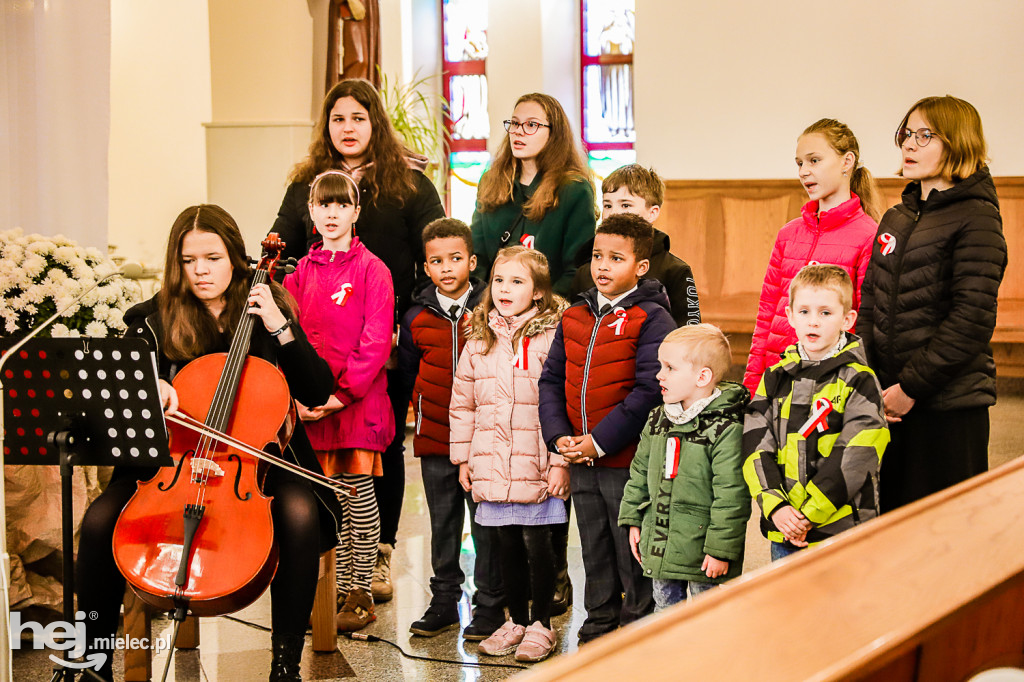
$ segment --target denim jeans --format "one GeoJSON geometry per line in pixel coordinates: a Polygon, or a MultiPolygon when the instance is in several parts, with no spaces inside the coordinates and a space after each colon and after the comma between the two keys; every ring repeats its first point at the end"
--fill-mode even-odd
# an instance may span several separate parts
{"type": "Polygon", "coordinates": [[[655,606],[655,613],[685,600],[688,591],[691,599],[717,586],[715,583],[677,580],[667,580],[653,579],[652,583],[655,606]]]}
{"type": "Polygon", "coordinates": [[[775,542],[771,542],[770,553],[771,561],[777,561],[785,558],[800,551],[805,548],[799,548],[782,543],[775,542]]]}

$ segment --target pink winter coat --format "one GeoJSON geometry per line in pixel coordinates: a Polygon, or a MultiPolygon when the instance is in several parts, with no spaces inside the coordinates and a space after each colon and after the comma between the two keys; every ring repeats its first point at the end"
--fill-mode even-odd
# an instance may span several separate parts
{"type": "Polygon", "coordinates": [[[319,420],[305,423],[305,429],[315,450],[358,448],[381,452],[390,444],[395,432],[394,415],[387,392],[385,364],[391,352],[394,320],[394,296],[391,276],[387,266],[355,237],[348,252],[323,251],[321,243],[314,245],[307,256],[300,260],[295,271],[285,277],[283,285],[297,300],[299,321],[309,340],[318,353],[330,366],[336,378],[334,394],[346,407],[319,420]]]}
{"type": "Polygon", "coordinates": [[[791,221],[780,230],[775,243],[763,284],[749,358],[743,383],[754,394],[764,371],[779,361],[781,353],[797,339],[785,315],[790,282],[802,267],[814,263],[838,265],[847,271],[854,283],[853,310],[859,309],[860,291],[877,230],[877,223],[863,211],[858,195],[852,193],[851,200],[818,215],[818,201],[810,201],[803,206],[801,217],[791,221]]]}
{"type": "MultiPolygon", "coordinates": [[[[548,452],[540,428],[538,408],[538,382],[564,306],[557,310],[539,316],[535,307],[507,322],[495,310],[490,312],[487,323],[497,336],[497,341],[489,353],[484,354],[485,343],[475,329],[470,334],[455,372],[450,411],[450,459],[455,464],[469,463],[474,501],[538,503],[547,499],[548,471],[551,466],[564,467],[568,466],[560,454],[548,452]],[[512,348],[512,336],[524,324],[526,329],[516,349],[512,348]],[[523,345],[526,350],[517,357],[523,345]]],[[[474,318],[474,325],[481,325],[481,320],[474,318]]]]}

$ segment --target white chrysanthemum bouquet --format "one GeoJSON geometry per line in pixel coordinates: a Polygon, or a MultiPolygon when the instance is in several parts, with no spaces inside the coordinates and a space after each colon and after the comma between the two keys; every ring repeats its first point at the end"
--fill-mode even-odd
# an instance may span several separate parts
{"type": "MultiPolygon", "coordinates": [[[[115,263],[95,248],[83,248],[63,236],[50,238],[35,234],[27,236],[18,228],[0,232],[0,335],[20,336],[72,302],[75,298],[95,285],[97,281],[117,270],[115,263]]],[[[39,336],[66,337],[104,337],[124,330],[123,313],[142,296],[138,284],[116,276],[91,291],[39,336]]]]}

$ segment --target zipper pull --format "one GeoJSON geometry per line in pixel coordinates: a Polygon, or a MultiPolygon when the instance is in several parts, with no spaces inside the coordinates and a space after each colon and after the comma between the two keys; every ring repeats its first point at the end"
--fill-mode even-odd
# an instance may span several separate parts
{"type": "Polygon", "coordinates": [[[332,254],[329,262],[332,263],[333,263],[337,252],[336,251],[332,251],[332,254]]]}

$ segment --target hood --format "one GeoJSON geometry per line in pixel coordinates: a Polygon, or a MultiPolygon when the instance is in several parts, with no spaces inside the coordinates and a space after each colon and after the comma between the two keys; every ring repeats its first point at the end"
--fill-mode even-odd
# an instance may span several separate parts
{"type": "Polygon", "coordinates": [[[838,228],[846,224],[863,211],[859,197],[851,191],[851,198],[832,209],[818,213],[819,201],[815,200],[807,202],[802,208],[801,215],[804,222],[811,230],[823,232],[838,228]]]}
{"type": "MultiPolygon", "coordinates": [[[[630,294],[618,304],[618,307],[629,307],[644,302],[652,302],[662,306],[665,310],[671,314],[671,308],[667,291],[658,280],[640,279],[636,290],[630,294]]],[[[599,307],[597,303],[597,287],[592,288],[578,295],[590,308],[595,317],[599,314],[599,307]]]]}
{"type": "Polygon", "coordinates": [[[124,313],[123,320],[126,326],[130,326],[141,322],[151,315],[157,312],[159,308],[157,300],[157,294],[148,299],[132,306],[124,313]]]}
{"type": "Polygon", "coordinates": [[[568,306],[567,301],[559,296],[555,295],[553,308],[541,314],[534,307],[515,317],[510,325],[505,325],[499,322],[500,317],[495,310],[491,310],[486,321],[480,310],[474,311],[470,329],[467,339],[485,339],[483,329],[484,324],[501,334],[513,335],[520,326],[525,326],[523,334],[529,338],[547,329],[557,327],[564,311],[568,306]]]}
{"type": "Polygon", "coordinates": [[[831,372],[841,366],[853,363],[868,365],[865,349],[859,336],[846,331],[847,343],[835,356],[816,362],[803,360],[800,356],[796,344],[790,345],[782,355],[783,369],[789,374],[794,375],[803,368],[814,366],[818,368],[818,373],[823,374],[831,372]]]}
{"type": "Polygon", "coordinates": [[[733,382],[724,381],[717,385],[722,394],[701,411],[699,417],[711,417],[724,416],[738,420],[742,420],[749,397],[749,391],[744,385],[733,382]]]}
{"type": "Polygon", "coordinates": [[[913,212],[932,210],[950,204],[971,199],[975,199],[987,202],[998,208],[999,204],[993,180],[988,167],[984,166],[967,178],[954,184],[951,188],[944,190],[932,191],[926,201],[921,201],[921,187],[919,181],[914,181],[908,184],[902,194],[903,205],[913,212]]]}

